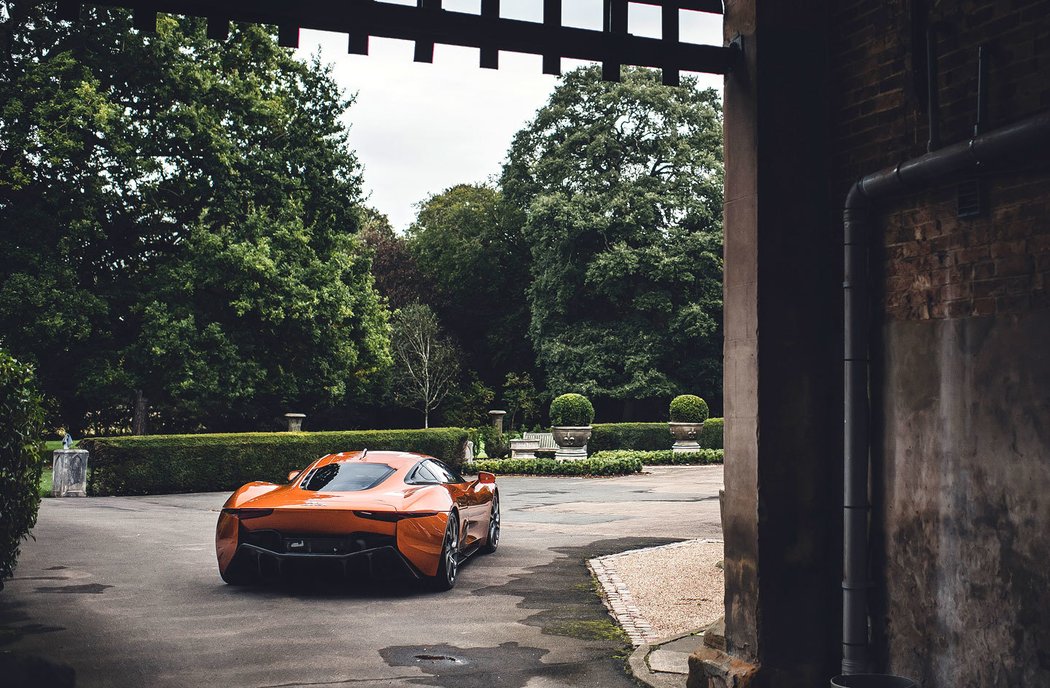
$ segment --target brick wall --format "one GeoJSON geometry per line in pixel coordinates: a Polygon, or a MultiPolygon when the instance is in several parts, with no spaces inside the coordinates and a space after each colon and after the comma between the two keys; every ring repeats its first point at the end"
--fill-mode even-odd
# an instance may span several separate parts
{"type": "MultiPolygon", "coordinates": [[[[944,0],[928,11],[914,0],[866,0],[838,4],[832,16],[831,79],[833,136],[836,143],[832,167],[833,198],[843,198],[851,183],[863,175],[925,153],[928,135],[925,96],[925,43],[922,23],[927,16],[939,25],[938,38],[942,145],[968,139],[972,134],[977,102],[977,46],[983,43],[989,47],[989,129],[1050,108],[1050,2],[1043,0],[984,2],[944,0]]],[[[880,218],[884,233],[884,308],[890,320],[942,319],[1021,312],[1050,305],[1050,175],[1046,164],[1040,170],[982,180],[985,212],[972,220],[956,217],[957,186],[949,186],[885,206],[880,218]]]]}

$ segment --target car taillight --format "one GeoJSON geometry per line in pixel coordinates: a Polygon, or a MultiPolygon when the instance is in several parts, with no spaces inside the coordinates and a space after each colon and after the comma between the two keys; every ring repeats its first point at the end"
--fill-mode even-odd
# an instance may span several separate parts
{"type": "Polygon", "coordinates": [[[361,511],[355,510],[353,513],[357,516],[362,518],[387,522],[396,522],[404,519],[434,516],[438,512],[401,512],[379,511],[361,511]]]}
{"type": "Polygon", "coordinates": [[[273,513],[273,509],[258,508],[227,508],[222,510],[222,512],[240,519],[248,519],[262,517],[271,515],[273,513]]]}

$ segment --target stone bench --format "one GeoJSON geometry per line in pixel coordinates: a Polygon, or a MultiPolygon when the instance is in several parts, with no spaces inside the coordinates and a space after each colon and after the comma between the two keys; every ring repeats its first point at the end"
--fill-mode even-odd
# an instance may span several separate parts
{"type": "Polygon", "coordinates": [[[536,458],[536,451],[557,451],[557,446],[551,433],[546,433],[524,432],[522,439],[510,440],[511,458],[536,458]]]}

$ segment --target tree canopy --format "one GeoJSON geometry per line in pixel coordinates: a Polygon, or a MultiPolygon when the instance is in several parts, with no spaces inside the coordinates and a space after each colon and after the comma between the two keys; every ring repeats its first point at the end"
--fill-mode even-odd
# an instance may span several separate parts
{"type": "Polygon", "coordinates": [[[529,248],[521,231],[522,215],[504,202],[499,191],[487,185],[459,184],[432,196],[420,204],[418,215],[407,234],[408,246],[425,278],[434,288],[425,299],[436,311],[445,327],[457,338],[466,355],[466,363],[490,386],[500,385],[507,371],[531,366],[533,355],[527,333],[529,319],[526,295],[529,278],[528,266],[529,248]]]}
{"type": "Polygon", "coordinates": [[[45,393],[57,401],[60,418],[74,430],[91,423],[108,428],[124,425],[137,390],[146,396],[159,422],[173,429],[251,427],[295,406],[329,406],[365,390],[391,362],[386,312],[375,293],[367,255],[355,237],[362,198],[360,168],[339,118],[350,105],[320,62],[302,63],[277,46],[273,32],[255,25],[236,25],[225,42],[206,39],[204,20],[160,15],[156,35],[132,31],[129,12],[84,6],[92,31],[83,31],[41,10],[41,3],[7,1],[0,36],[0,244],[0,339],[19,358],[36,363],[45,393]]]}
{"type": "Polygon", "coordinates": [[[525,216],[521,232],[531,249],[530,334],[550,394],[572,391],[619,400],[668,397],[683,391],[700,391],[713,397],[721,394],[722,227],[722,138],[720,101],[714,90],[700,90],[687,78],[679,88],[662,87],[658,71],[624,68],[622,83],[603,83],[599,67],[585,67],[567,74],[544,108],[514,137],[501,178],[503,196],[525,216]]]}

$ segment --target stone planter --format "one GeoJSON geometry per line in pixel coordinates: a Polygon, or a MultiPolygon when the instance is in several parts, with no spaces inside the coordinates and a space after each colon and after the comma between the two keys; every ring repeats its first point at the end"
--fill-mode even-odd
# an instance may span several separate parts
{"type": "Polygon", "coordinates": [[[554,458],[561,460],[576,460],[588,458],[586,447],[592,433],[592,426],[554,426],[551,430],[558,448],[554,458]]]}
{"type": "Polygon", "coordinates": [[[681,423],[671,422],[669,425],[671,433],[676,440],[672,448],[672,452],[679,453],[696,452],[700,450],[700,446],[697,440],[703,428],[703,423],[681,423]]]}

